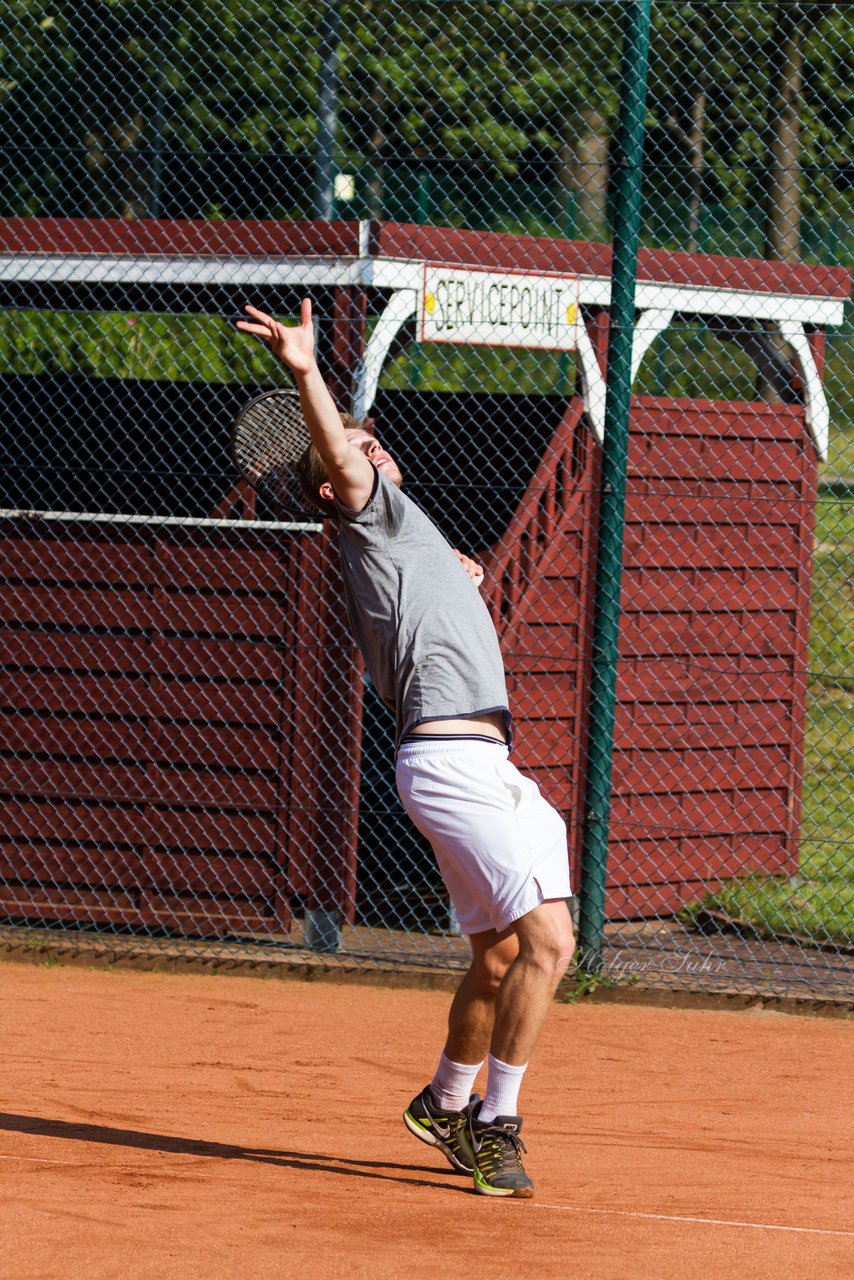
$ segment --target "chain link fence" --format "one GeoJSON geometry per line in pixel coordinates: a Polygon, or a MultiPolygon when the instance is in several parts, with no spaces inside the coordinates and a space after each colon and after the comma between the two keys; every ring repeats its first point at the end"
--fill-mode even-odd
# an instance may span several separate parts
{"type": "MultiPolygon", "coordinates": [[[[259,388],[288,383],[285,371],[233,326],[246,301],[289,319],[312,296],[324,371],[341,407],[371,421],[404,470],[406,487],[455,546],[484,562],[484,593],[500,636],[517,733],[514,759],[567,818],[573,886],[581,900],[591,669],[606,379],[622,40],[629,1],[504,3],[240,0],[46,3],[5,2],[0,69],[0,377],[3,386],[0,734],[0,915],[5,939],[187,955],[276,956],[340,967],[464,968],[467,952],[428,846],[406,820],[393,788],[393,728],[350,642],[337,576],[334,532],[305,509],[277,519],[239,485],[227,451],[233,414],[259,388]]],[[[653,0],[647,98],[604,928],[599,982],[850,998],[854,937],[854,593],[854,402],[849,371],[854,353],[854,10],[845,3],[653,0]]]]}

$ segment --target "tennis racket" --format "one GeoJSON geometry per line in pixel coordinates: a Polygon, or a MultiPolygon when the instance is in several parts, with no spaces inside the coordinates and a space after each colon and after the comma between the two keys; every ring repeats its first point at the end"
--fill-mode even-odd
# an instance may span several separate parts
{"type": "Polygon", "coordinates": [[[306,506],[293,467],[310,443],[310,436],[301,411],[299,396],[295,390],[278,388],[266,391],[254,397],[237,414],[231,434],[231,454],[240,474],[273,509],[278,517],[290,515],[306,506]]]}

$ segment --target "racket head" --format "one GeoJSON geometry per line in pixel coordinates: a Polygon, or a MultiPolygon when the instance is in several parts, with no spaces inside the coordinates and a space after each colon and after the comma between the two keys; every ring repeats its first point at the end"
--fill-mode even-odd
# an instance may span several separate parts
{"type": "Polygon", "coordinates": [[[301,495],[299,482],[293,468],[310,443],[310,436],[301,411],[298,391],[288,388],[275,388],[256,395],[241,408],[233,423],[230,444],[231,455],[240,474],[280,518],[305,510],[307,504],[301,495]]]}

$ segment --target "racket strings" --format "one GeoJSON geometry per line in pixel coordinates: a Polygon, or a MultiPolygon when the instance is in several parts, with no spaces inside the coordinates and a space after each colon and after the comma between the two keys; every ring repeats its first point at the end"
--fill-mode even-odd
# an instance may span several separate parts
{"type": "Polygon", "coordinates": [[[234,434],[234,452],[236,464],[250,482],[257,483],[270,471],[292,466],[298,459],[308,444],[308,433],[296,398],[288,393],[282,392],[251,402],[239,417],[234,434]]]}
{"type": "Polygon", "coordinates": [[[258,494],[260,499],[278,513],[291,513],[306,506],[294,467],[311,440],[301,410],[297,393],[284,388],[263,393],[247,404],[237,417],[232,436],[232,454],[237,468],[258,494]]]}

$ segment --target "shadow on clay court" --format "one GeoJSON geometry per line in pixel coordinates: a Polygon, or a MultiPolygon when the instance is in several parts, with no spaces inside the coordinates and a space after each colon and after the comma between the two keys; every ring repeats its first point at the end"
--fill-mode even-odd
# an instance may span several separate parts
{"type": "MultiPolygon", "coordinates": [[[[374,1171],[407,1169],[414,1173],[444,1176],[445,1171],[437,1168],[380,1161],[354,1160],[338,1156],[265,1149],[89,1124],[0,1112],[0,1130],[37,1136],[207,1158],[241,1160],[300,1170],[390,1181],[416,1186],[460,1191],[469,1194],[471,1190],[470,1180],[431,1182],[416,1178],[374,1171]]],[[[446,1172],[450,1179],[459,1178],[449,1167],[446,1172]]]]}

